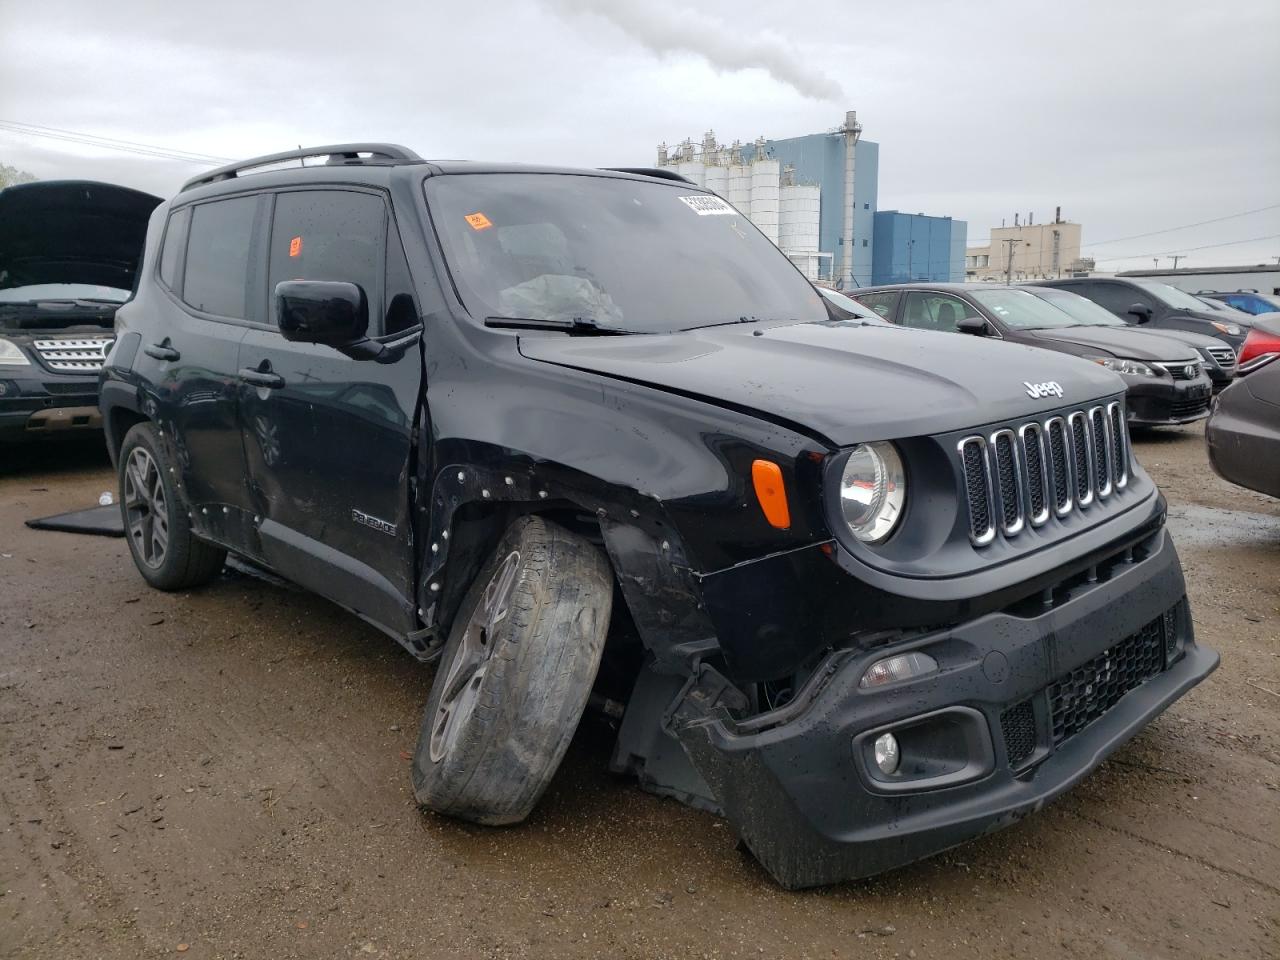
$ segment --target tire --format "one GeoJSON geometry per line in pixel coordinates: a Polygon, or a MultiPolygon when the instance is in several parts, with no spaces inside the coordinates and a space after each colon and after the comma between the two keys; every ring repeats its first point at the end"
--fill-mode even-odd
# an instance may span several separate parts
{"type": "Polygon", "coordinates": [[[613,594],[612,570],[602,552],[590,542],[540,517],[525,517],[512,524],[466,594],[444,649],[423,718],[412,771],[417,802],[436,812],[485,825],[515,824],[527,818],[553,777],[577,727],[598,670],[609,625],[613,594]]]}
{"type": "Polygon", "coordinates": [[[227,552],[199,539],[192,533],[188,515],[175,490],[168,460],[163,452],[155,426],[149,422],[135,424],[128,432],[121,446],[118,462],[119,497],[126,538],[137,569],[150,586],[167,591],[181,590],[207,583],[221,571],[227,552]]]}

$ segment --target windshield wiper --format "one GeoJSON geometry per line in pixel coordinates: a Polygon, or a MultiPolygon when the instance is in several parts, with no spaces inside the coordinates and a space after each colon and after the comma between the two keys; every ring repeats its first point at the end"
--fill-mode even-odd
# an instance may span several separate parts
{"type": "Polygon", "coordinates": [[[605,336],[634,334],[636,331],[601,326],[593,319],[582,317],[576,317],[569,320],[551,320],[542,318],[502,317],[491,316],[484,319],[485,327],[500,329],[528,329],[562,331],[572,336],[605,336]]]}

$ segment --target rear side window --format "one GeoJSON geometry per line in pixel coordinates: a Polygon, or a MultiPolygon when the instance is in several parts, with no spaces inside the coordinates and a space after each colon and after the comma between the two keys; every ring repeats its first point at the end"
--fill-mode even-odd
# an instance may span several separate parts
{"type": "Polygon", "coordinates": [[[257,197],[237,197],[198,205],[192,211],[182,294],[183,300],[196,309],[219,316],[238,319],[246,318],[250,252],[257,201],[257,197]]]}
{"type": "Polygon", "coordinates": [[[958,321],[968,316],[975,316],[978,312],[958,298],[949,295],[914,291],[907,294],[902,324],[913,328],[946,332],[957,332],[958,321]]]}
{"type": "Polygon", "coordinates": [[[885,320],[892,321],[899,294],[891,292],[873,293],[862,295],[856,295],[853,297],[885,320]]]}
{"type": "Polygon", "coordinates": [[[185,249],[187,238],[191,211],[188,206],[170,215],[164,238],[160,262],[160,276],[163,283],[175,291],[179,288],[178,271],[181,256],[185,249]]]}
{"type": "Polygon", "coordinates": [[[1113,283],[1097,283],[1088,285],[1088,289],[1079,292],[1115,314],[1125,319],[1129,319],[1127,312],[1130,307],[1137,303],[1154,306],[1152,298],[1140,289],[1125,284],[1113,283]]]}
{"type": "Polygon", "coordinates": [[[290,280],[315,280],[351,282],[360,286],[368,297],[371,332],[375,331],[381,312],[387,232],[385,206],[380,196],[340,190],[285,191],[276,197],[268,272],[268,288],[271,300],[272,322],[276,322],[274,289],[279,282],[290,280]]]}

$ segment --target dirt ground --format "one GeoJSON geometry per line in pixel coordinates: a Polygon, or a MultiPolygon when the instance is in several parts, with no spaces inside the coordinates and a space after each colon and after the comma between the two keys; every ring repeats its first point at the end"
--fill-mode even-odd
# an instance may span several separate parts
{"type": "Polygon", "coordinates": [[[22,520],[90,505],[115,483],[97,446],[0,454],[0,956],[29,958],[256,957],[895,957],[1274,958],[1280,955],[1280,502],[1227,485],[1209,472],[1199,426],[1137,438],[1139,456],[1164,488],[1185,565],[1199,637],[1222,654],[1222,668],[1072,793],[1013,828],[873,881],[796,894],[775,887],[716,818],[652,796],[605,772],[611,732],[602,716],[585,719],[564,765],[531,821],[515,829],[478,829],[419,812],[409,790],[408,763],[431,676],[392,642],[320,598],[231,573],[203,590],[171,596],[145,589],[121,540],[30,531],[22,520]]]}

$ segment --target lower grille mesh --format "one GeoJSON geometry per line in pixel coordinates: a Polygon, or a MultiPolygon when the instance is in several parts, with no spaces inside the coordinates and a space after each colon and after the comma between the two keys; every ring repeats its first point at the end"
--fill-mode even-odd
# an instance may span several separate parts
{"type": "Polygon", "coordinates": [[[1058,744],[1079,732],[1114,706],[1124,695],[1163,670],[1166,656],[1165,619],[1162,615],[1111,648],[1062,677],[1049,688],[1054,744],[1058,744]]]}
{"type": "Polygon", "coordinates": [[[1036,735],[1034,714],[1031,701],[1027,700],[1007,709],[1001,715],[1001,729],[1010,766],[1016,768],[1031,756],[1036,746],[1036,735]]]}

